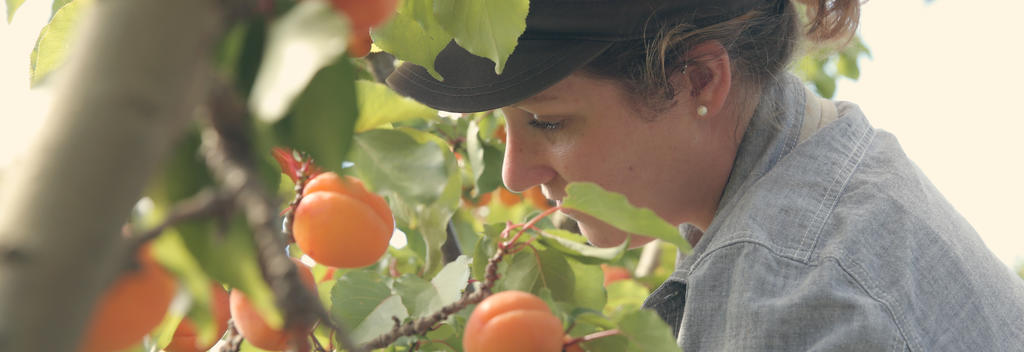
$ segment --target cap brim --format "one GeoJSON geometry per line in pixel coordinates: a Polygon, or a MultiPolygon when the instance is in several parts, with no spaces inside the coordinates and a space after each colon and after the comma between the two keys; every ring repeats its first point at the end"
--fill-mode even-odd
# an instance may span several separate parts
{"type": "Polygon", "coordinates": [[[614,43],[609,41],[565,40],[520,40],[501,74],[495,74],[494,64],[491,60],[471,54],[452,41],[435,59],[435,68],[445,80],[439,82],[421,66],[409,63],[402,64],[387,79],[387,83],[396,91],[438,110],[463,113],[485,111],[510,105],[530,97],[553,85],[590,61],[614,43]]]}

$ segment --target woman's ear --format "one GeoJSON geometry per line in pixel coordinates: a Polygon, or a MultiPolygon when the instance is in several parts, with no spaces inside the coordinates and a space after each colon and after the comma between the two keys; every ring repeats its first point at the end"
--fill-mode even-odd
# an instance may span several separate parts
{"type": "Polygon", "coordinates": [[[690,90],[690,95],[694,100],[694,105],[706,107],[706,111],[702,111],[701,116],[713,116],[721,111],[731,88],[731,63],[727,51],[718,41],[706,41],[693,47],[687,52],[686,57],[688,64],[685,74],[688,79],[690,90]]]}

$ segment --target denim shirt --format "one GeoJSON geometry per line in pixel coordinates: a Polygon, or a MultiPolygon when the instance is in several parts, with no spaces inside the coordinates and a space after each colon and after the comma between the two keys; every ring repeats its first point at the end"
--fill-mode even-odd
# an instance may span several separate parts
{"type": "Polygon", "coordinates": [[[826,101],[808,93],[799,79],[788,75],[766,91],[742,141],[716,215],[705,232],[684,224],[679,228],[689,240],[701,235],[691,254],[677,260],[675,273],[645,301],[645,306],[654,309],[676,330],[679,345],[686,351],[1024,351],[1024,282],[995,257],[964,218],[951,206],[903,152],[893,135],[873,128],[855,104],[834,103],[839,117],[803,139],[800,132],[812,101],[826,101]]]}

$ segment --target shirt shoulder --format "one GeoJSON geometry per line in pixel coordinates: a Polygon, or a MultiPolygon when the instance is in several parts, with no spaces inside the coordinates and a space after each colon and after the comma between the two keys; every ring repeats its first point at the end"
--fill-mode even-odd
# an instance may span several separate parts
{"type": "MultiPolygon", "coordinates": [[[[697,288],[696,281],[723,275],[730,281],[752,283],[729,288],[729,297],[753,295],[743,306],[758,307],[774,294],[785,293],[783,300],[770,300],[773,304],[788,303],[786,311],[804,311],[818,326],[831,326],[825,317],[813,318],[820,307],[808,312],[802,308],[814,307],[815,298],[840,304],[832,309],[854,309],[862,321],[882,322],[883,315],[910,350],[963,349],[981,346],[997,349],[1022,345],[1024,332],[1016,328],[1024,315],[1024,284],[989,252],[974,231],[909,159],[891,134],[874,129],[855,105],[839,103],[840,118],[785,154],[768,173],[750,182],[736,200],[720,211],[720,222],[714,225],[712,240],[698,258],[692,258],[691,289],[697,288]],[[964,320],[970,320],[973,328],[963,329],[964,320]],[[795,289],[811,289],[812,297],[795,289]],[[730,265],[744,271],[731,272],[730,265]],[[746,277],[749,272],[764,276],[746,277]],[[729,275],[744,275],[738,280],[729,275]]],[[[688,297],[689,307],[696,303],[688,297]]]]}
{"type": "Polygon", "coordinates": [[[905,351],[908,345],[887,304],[872,295],[848,271],[841,261],[833,259],[810,262],[802,262],[787,257],[756,241],[738,241],[715,249],[691,272],[679,343],[686,351],[793,351],[804,350],[905,351]]]}

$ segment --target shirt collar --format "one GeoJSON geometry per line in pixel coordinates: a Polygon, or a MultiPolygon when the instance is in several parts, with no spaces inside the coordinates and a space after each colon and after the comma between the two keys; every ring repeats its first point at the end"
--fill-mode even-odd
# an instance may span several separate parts
{"type": "Polygon", "coordinates": [[[798,78],[790,74],[784,74],[762,91],[761,99],[745,132],[737,152],[730,175],[717,210],[715,218],[704,234],[695,226],[685,223],[679,226],[680,233],[688,239],[697,237],[701,238],[689,256],[677,256],[676,269],[671,278],[677,280],[683,281],[694,263],[707,248],[720,224],[720,214],[727,214],[737,198],[755,181],[772,169],[777,163],[797,145],[803,123],[807,98],[806,89],[798,78]]]}

